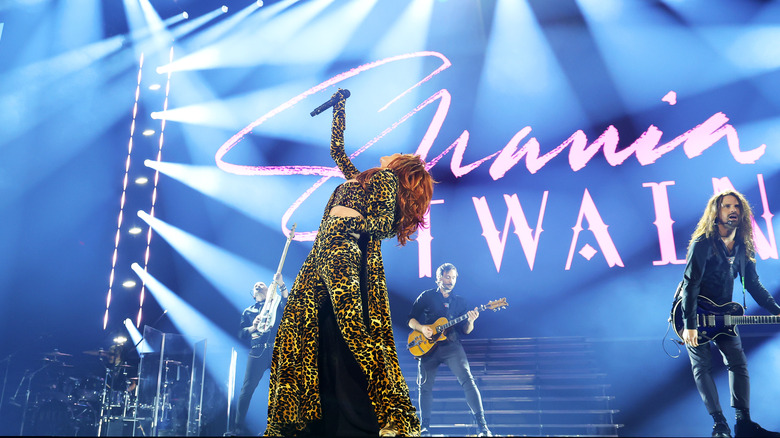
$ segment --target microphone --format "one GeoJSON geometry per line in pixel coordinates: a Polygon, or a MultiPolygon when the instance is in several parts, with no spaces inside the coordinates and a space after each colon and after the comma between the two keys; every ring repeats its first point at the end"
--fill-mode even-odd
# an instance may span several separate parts
{"type": "Polygon", "coordinates": [[[310,114],[313,117],[323,112],[337,103],[340,99],[347,99],[351,94],[349,90],[345,89],[339,89],[330,99],[312,111],[310,114]]]}

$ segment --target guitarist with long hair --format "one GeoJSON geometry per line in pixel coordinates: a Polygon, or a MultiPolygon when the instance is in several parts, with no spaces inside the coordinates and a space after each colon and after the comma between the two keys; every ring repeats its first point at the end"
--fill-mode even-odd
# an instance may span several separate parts
{"type": "MultiPolygon", "coordinates": [[[[700,297],[705,297],[716,305],[724,305],[732,300],[735,277],[741,277],[742,288],[747,290],[759,305],[774,315],[780,314],[780,307],[760,281],[756,271],[751,219],[752,213],[749,204],[743,195],[733,190],[727,190],[713,196],[708,202],[704,212],[690,240],[681,294],[684,328],[682,337],[688,351],[695,382],[707,409],[714,420],[712,437],[731,437],[731,431],[721,409],[717,391],[712,374],[712,349],[698,326],[697,311],[700,297]]],[[[734,432],[737,437],[780,436],[778,433],[767,431],[751,420],[749,410],[749,380],[746,358],[739,335],[735,332],[734,336],[717,336],[712,340],[722,354],[729,373],[731,404],[736,409],[736,422],[734,432]]]]}
{"type": "Polygon", "coordinates": [[[465,299],[459,295],[452,294],[458,275],[456,267],[450,263],[445,263],[436,270],[437,288],[424,291],[417,298],[413,304],[408,317],[408,327],[421,333],[428,339],[432,339],[435,335],[430,325],[443,317],[449,319],[467,315],[466,319],[450,328],[446,333],[446,339],[440,341],[430,350],[419,358],[418,371],[419,406],[421,414],[421,436],[430,436],[430,420],[433,397],[433,384],[440,364],[446,364],[457,378],[465,393],[466,400],[475,418],[478,429],[478,436],[493,436],[486,423],[481,396],[471,372],[468,360],[460,341],[460,334],[470,334],[474,328],[474,322],[479,316],[477,307],[471,310],[467,307],[465,299]]]}

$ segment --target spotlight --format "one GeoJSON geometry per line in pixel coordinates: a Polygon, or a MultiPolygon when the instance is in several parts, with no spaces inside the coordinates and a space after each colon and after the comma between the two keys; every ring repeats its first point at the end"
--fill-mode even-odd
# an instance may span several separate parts
{"type": "Polygon", "coordinates": [[[133,280],[127,280],[122,283],[123,287],[128,288],[132,288],[136,286],[136,282],[133,280]]]}
{"type": "Polygon", "coordinates": [[[135,226],[128,230],[129,233],[133,235],[137,235],[141,233],[142,231],[143,230],[139,227],[135,226]]]}
{"type": "Polygon", "coordinates": [[[123,345],[126,341],[127,343],[127,338],[123,336],[118,336],[113,339],[114,344],[119,345],[123,345]]]}
{"type": "Polygon", "coordinates": [[[143,185],[147,183],[149,181],[147,177],[143,176],[135,179],[135,183],[139,185],[143,185]]]}
{"type": "Polygon", "coordinates": [[[182,14],[182,18],[184,19],[188,19],[189,16],[187,12],[185,10],[182,14]]]}
{"type": "Polygon", "coordinates": [[[263,2],[262,0],[257,0],[257,2],[256,3],[258,7],[262,7],[264,3],[263,2]]]}
{"type": "Polygon", "coordinates": [[[223,5],[221,9],[223,13],[227,13],[228,11],[228,7],[225,5],[223,5]]]}
{"type": "Polygon", "coordinates": [[[158,90],[162,87],[161,86],[160,84],[153,84],[149,86],[148,89],[154,91],[158,90]]]}
{"type": "Polygon", "coordinates": [[[147,129],[142,132],[142,135],[146,136],[150,136],[154,134],[155,132],[155,130],[151,129],[147,129]]]}

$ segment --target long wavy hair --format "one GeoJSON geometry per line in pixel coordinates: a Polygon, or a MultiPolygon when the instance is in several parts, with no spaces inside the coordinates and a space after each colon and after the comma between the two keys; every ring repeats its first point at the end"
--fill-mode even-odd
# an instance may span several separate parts
{"type": "MultiPolygon", "coordinates": [[[[390,162],[387,166],[397,176],[399,183],[396,198],[396,205],[394,229],[400,246],[404,246],[408,242],[413,240],[412,236],[418,228],[428,226],[425,222],[425,215],[429,207],[432,197],[434,181],[432,177],[425,168],[425,162],[417,155],[408,154],[402,155],[390,162]]],[[[358,175],[356,179],[365,187],[367,181],[381,168],[371,168],[358,175]]]]}
{"type": "Polygon", "coordinates": [[[730,195],[735,197],[740,205],[740,218],[735,239],[744,245],[748,257],[751,261],[755,261],[755,252],[753,240],[752,225],[752,220],[753,215],[752,210],[746,198],[740,193],[734,190],[726,190],[712,196],[709,200],[688,245],[689,248],[701,236],[711,239],[713,235],[718,236],[718,230],[717,221],[723,198],[730,195]]]}

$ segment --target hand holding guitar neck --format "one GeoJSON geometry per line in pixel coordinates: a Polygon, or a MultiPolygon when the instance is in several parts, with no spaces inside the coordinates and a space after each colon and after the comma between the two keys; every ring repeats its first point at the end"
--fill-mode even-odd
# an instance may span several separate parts
{"type": "Polygon", "coordinates": [[[259,316],[261,320],[257,330],[261,333],[267,333],[274,326],[276,318],[276,311],[281,300],[281,294],[276,292],[280,285],[283,284],[281,273],[290,243],[294,236],[295,230],[297,224],[294,224],[287,239],[279,265],[273,281],[270,286],[265,302],[259,316]]]}
{"type": "Polygon", "coordinates": [[[497,311],[507,306],[506,298],[502,298],[478,307],[457,318],[448,321],[446,317],[439,318],[434,324],[422,326],[421,330],[416,330],[411,333],[408,338],[407,347],[411,354],[417,357],[423,356],[434,347],[436,343],[446,339],[446,330],[466,319],[472,322],[478,315],[478,311],[490,310],[497,311]]]}

